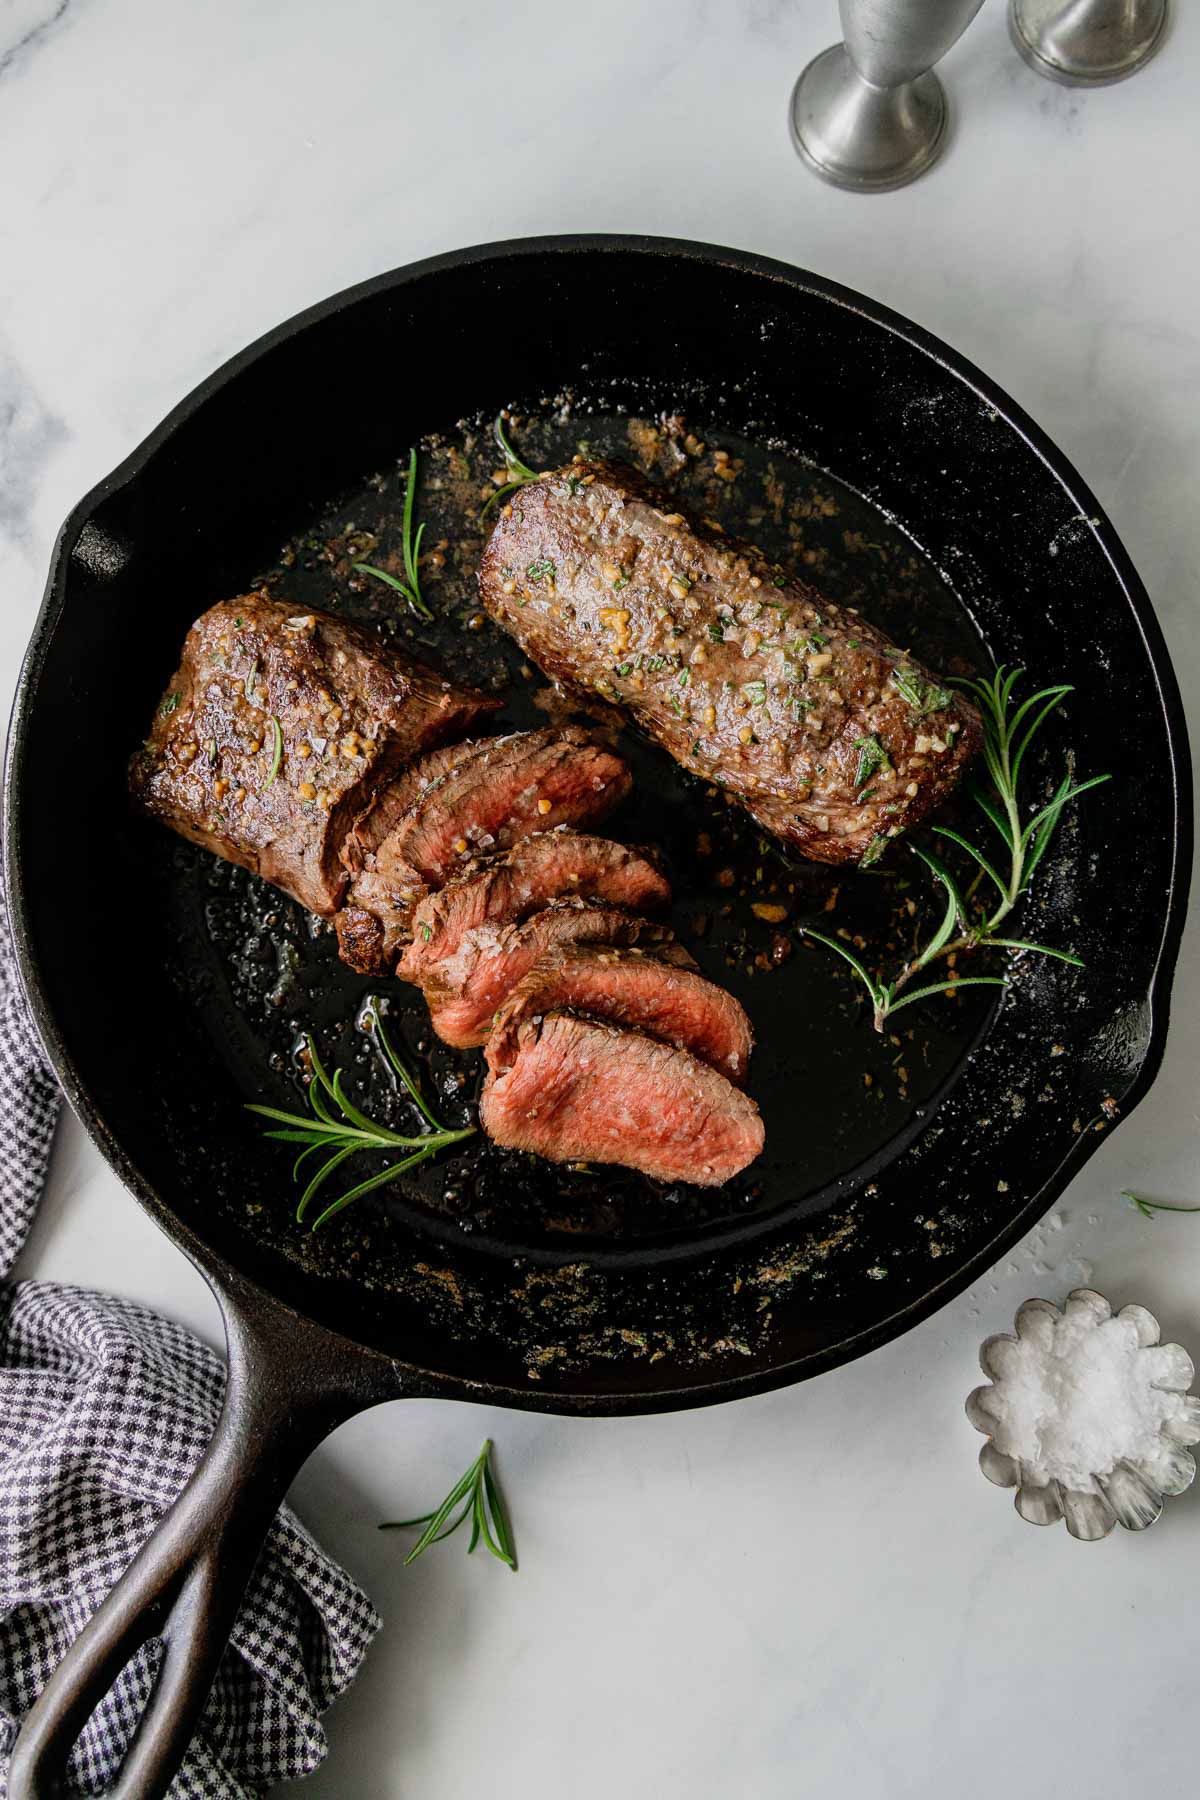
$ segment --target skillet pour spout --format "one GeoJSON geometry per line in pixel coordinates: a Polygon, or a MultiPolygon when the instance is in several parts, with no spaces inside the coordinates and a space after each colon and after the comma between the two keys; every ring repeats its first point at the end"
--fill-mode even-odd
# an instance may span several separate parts
{"type": "MultiPolygon", "coordinates": [[[[822,277],[726,248],[635,237],[566,237],[481,246],[408,266],[334,297],[275,330],[204,382],[63,526],[17,694],[4,775],[5,870],[21,979],[43,1043],[77,1115],[135,1199],[206,1276],[225,1313],[232,1373],[223,1421],[191,1484],[52,1678],[16,1742],[12,1800],[49,1795],[89,1711],[135,1648],[156,1633],[167,1641],[157,1689],[117,1787],[122,1800],[164,1795],[201,1710],[262,1538],[297,1466],[341,1417],[408,1392],[592,1416],[713,1404],[803,1379],[889,1342],[971,1285],[1053,1204],[1108,1130],[1145,1096],[1161,1062],[1192,849],[1190,761],[1178,689],[1147,594],[1096,498],[1034,423],[986,376],[917,325],[822,277]],[[482,1145],[379,1192],[312,1236],[296,1226],[287,1168],[245,1107],[294,1103],[288,1056],[305,1029],[362,1084],[381,1079],[354,1024],[365,986],[279,897],[127,813],[123,769],[191,622],[213,602],[280,574],[280,545],[374,527],[389,544],[412,444],[440,478],[459,454],[485,479],[494,460],[487,424],[504,407],[521,417],[520,450],[560,467],[592,436],[604,453],[656,459],[659,478],[699,483],[736,531],[752,510],[772,556],[819,559],[822,585],[914,643],[944,631],[962,674],[1000,662],[1072,689],[1029,776],[1050,797],[1067,760],[1112,779],[1055,837],[1021,933],[1075,950],[1085,967],[1017,962],[1004,997],[913,1005],[899,1047],[877,1033],[848,971],[801,938],[828,910],[873,937],[886,927],[893,874],[787,868],[789,919],[761,931],[766,973],[739,956],[742,892],[775,857],[751,826],[740,839],[710,792],[651,745],[622,734],[635,785],[619,835],[668,850],[697,961],[745,1005],[759,1041],[748,1084],[766,1123],[766,1150],[747,1177],[707,1195],[617,1172],[568,1171],[482,1145]],[[79,868],[96,872],[88,893],[93,954],[81,959],[45,896],[77,892],[79,868]],[[378,381],[402,341],[424,346],[395,405],[378,406],[378,381]],[[734,885],[721,889],[696,840],[716,833],[734,885]],[[688,436],[725,449],[726,480],[686,447],[688,436]],[[479,322],[536,317],[538,331],[497,337],[479,322]],[[792,952],[776,967],[768,953],[776,930],[792,952]]],[[[286,571],[300,598],[411,638],[414,652],[460,678],[491,656],[509,730],[545,724],[539,691],[502,635],[468,631],[479,486],[459,515],[462,586],[445,577],[430,624],[392,614],[385,596],[355,589],[331,559],[297,556],[286,571]]],[[[414,1054],[420,1029],[397,987],[391,1017],[414,1054]]]]}

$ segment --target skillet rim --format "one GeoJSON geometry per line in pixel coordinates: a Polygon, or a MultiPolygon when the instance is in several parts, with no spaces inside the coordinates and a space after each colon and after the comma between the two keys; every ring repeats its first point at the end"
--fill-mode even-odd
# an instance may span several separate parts
{"type": "MultiPolygon", "coordinates": [[[[1187,728],[1179,686],[1150,598],[1110,520],[1072,464],[1020,405],[970,361],[926,329],[853,288],[782,261],[727,246],[638,234],[580,233],[497,240],[431,256],[356,282],[271,328],[205,376],[113,470],[92,487],[70,512],[55,541],[42,601],[14,692],[4,771],[4,871],[18,974],[39,1036],[70,1105],[105,1159],[136,1200],[201,1272],[226,1311],[232,1287],[308,1328],[331,1329],[323,1321],[282,1299],[217,1252],[139,1172],[95,1105],[45,996],[34,948],[30,898],[23,880],[18,795],[23,783],[26,741],[48,647],[66,606],[66,571],[77,540],[101,503],[136,480],[182,424],[270,350],[367,299],[444,271],[544,255],[624,253],[695,262],[761,277],[831,305],[899,338],[971,391],[1008,426],[1040,461],[1089,528],[1137,625],[1161,707],[1167,740],[1173,832],[1165,914],[1145,998],[1151,1021],[1137,1070],[1121,1100],[1121,1120],[1142,1101],[1161,1068],[1168,1030],[1170,991],[1186,916],[1193,834],[1193,792],[1187,728]]],[[[570,1413],[649,1413],[713,1404],[792,1384],[848,1362],[899,1337],[956,1297],[1012,1247],[1050,1207],[1099,1145],[1097,1132],[1082,1132],[1039,1188],[1007,1225],[941,1282],[838,1345],[742,1374],[721,1375],[672,1390],[531,1391],[419,1367],[336,1331],[362,1354],[404,1370],[429,1392],[534,1410],[570,1413]]]]}

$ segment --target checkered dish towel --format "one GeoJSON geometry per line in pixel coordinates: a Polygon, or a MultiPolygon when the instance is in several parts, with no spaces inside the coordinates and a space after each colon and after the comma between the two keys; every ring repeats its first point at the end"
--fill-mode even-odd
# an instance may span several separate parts
{"type": "MultiPolygon", "coordinates": [[[[54,1282],[0,1283],[0,1758],[5,1768],[19,1722],[80,1630],[185,1484],[214,1430],[224,1387],[224,1364],[191,1334],[135,1303],[54,1282]]],[[[325,1756],[326,1738],[318,1717],[351,1682],[381,1621],[368,1599],[325,1554],[286,1508],[272,1527],[196,1736],[170,1791],[173,1800],[250,1800],[266,1786],[311,1772],[325,1756]]],[[[19,995],[0,890],[0,1278],[7,1275],[24,1241],[43,1187],[60,1100],[19,995]]],[[[66,1793],[98,1796],[109,1790],[153,1683],[160,1646],[152,1642],[136,1654],[90,1721],[71,1757],[66,1793]]]]}

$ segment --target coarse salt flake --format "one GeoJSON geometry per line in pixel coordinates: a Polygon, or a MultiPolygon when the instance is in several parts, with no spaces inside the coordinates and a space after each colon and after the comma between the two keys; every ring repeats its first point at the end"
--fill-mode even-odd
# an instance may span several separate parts
{"type": "Polygon", "coordinates": [[[993,1439],[997,1449],[1020,1461],[1041,1478],[1082,1494],[1098,1492],[1094,1476],[1110,1474],[1117,1464],[1154,1461],[1164,1425],[1187,1412],[1184,1395],[1155,1384],[1178,1377],[1163,1358],[1174,1346],[1142,1346],[1135,1321],[1114,1316],[1099,1322],[1091,1309],[1070,1307],[1063,1316],[1042,1315],[1034,1330],[990,1344],[987,1358],[995,1380],[988,1407],[995,1421],[993,1439]]]}

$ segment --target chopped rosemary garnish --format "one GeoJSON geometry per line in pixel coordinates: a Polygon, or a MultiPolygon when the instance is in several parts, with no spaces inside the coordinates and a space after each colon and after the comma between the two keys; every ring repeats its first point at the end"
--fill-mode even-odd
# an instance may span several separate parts
{"type": "Polygon", "coordinates": [[[172,714],[178,709],[182,695],[178,692],[173,692],[163,701],[160,707],[160,716],[168,716],[172,714]]]}
{"type": "Polygon", "coordinates": [[[885,836],[875,834],[870,841],[860,860],[859,868],[868,868],[878,862],[887,846],[888,840],[885,836]]]}
{"type": "Polygon", "coordinates": [[[272,758],[268,773],[263,785],[264,789],[271,786],[279,774],[283,756],[284,743],[282,730],[279,720],[275,715],[271,715],[269,722],[271,728],[273,741],[272,758]]]}
{"type": "Polygon", "coordinates": [[[516,455],[505,433],[503,415],[498,413],[493,425],[494,436],[503,456],[508,479],[487,497],[481,509],[481,519],[498,502],[525,485],[540,479],[539,473],[531,469],[516,455]]]}
{"type": "Polygon", "coordinates": [[[359,561],[352,565],[356,572],[369,575],[381,581],[403,596],[421,619],[432,621],[433,615],[421,592],[419,576],[420,545],[425,529],[423,521],[413,533],[413,517],[417,480],[417,454],[415,448],[410,451],[410,456],[403,511],[403,535],[402,546],[405,575],[402,579],[376,566],[359,561]]]}
{"type": "Polygon", "coordinates": [[[535,582],[545,581],[547,585],[554,585],[556,578],[556,564],[553,559],[544,556],[535,560],[528,565],[526,572],[528,579],[535,582]]]}
{"type": "Polygon", "coordinates": [[[1126,1198],[1143,1217],[1152,1218],[1156,1212],[1188,1213],[1200,1213],[1200,1205],[1187,1205],[1151,1200],[1130,1190],[1122,1190],[1121,1197],[1126,1198]]]}
{"type": "Polygon", "coordinates": [[[892,683],[912,710],[920,717],[943,710],[950,705],[953,696],[947,689],[925,681],[911,668],[902,665],[893,670],[890,678],[892,683]]]}
{"type": "MultiPolygon", "coordinates": [[[[1001,840],[1008,857],[998,866],[976,845],[948,825],[932,828],[966,853],[978,868],[965,895],[953,874],[933,852],[913,843],[909,847],[933,874],[946,896],[946,911],[934,935],[888,982],[874,976],[844,942],[809,927],[803,929],[848,962],[868,991],[878,1032],[894,1011],[931,996],[977,985],[1008,986],[1006,976],[952,974],[948,979],[904,992],[913,977],[936,960],[989,948],[1044,955],[1080,968],[1082,960],[1073,953],[998,934],[999,926],[1027,892],[1067,804],[1110,778],[1105,774],[1074,784],[1068,772],[1050,799],[1022,823],[1018,789],[1022,764],[1037,730],[1072,690],[1063,684],[1043,689],[1014,707],[1013,692],[1024,670],[999,668],[989,680],[963,682],[980,706],[984,722],[983,756],[994,792],[973,789],[973,797],[1001,840]],[[996,893],[991,904],[969,904],[981,882],[986,881],[996,893]]],[[[887,840],[875,836],[859,862],[864,868],[877,861],[887,840]]]]}
{"type": "Polygon", "coordinates": [[[210,767],[216,767],[218,762],[218,747],[216,737],[209,739],[206,748],[207,759],[210,767]]]}
{"type": "Polygon", "coordinates": [[[752,709],[765,706],[767,697],[765,679],[756,679],[742,684],[742,691],[746,694],[748,703],[752,709]]]}
{"type": "Polygon", "coordinates": [[[708,634],[712,642],[716,644],[724,644],[724,628],[718,623],[714,621],[708,624],[708,634]]]}
{"type": "Polygon", "coordinates": [[[886,749],[876,734],[872,734],[854,739],[854,746],[859,752],[855,783],[856,789],[860,789],[880,767],[886,769],[892,766],[886,749]]]}
{"type": "Polygon", "coordinates": [[[449,1536],[470,1517],[472,1525],[468,1554],[481,1542],[491,1555],[515,1572],[517,1567],[515,1547],[502,1498],[490,1466],[492,1441],[485,1438],[480,1454],[435,1511],[413,1519],[381,1523],[379,1530],[424,1528],[417,1543],[404,1559],[406,1566],[433,1544],[449,1536]],[[462,1509],[452,1518],[456,1508],[462,1509]]]}
{"type": "Polygon", "coordinates": [[[301,1223],[316,1193],[347,1158],[364,1151],[405,1151],[404,1155],[356,1184],[324,1208],[310,1227],[314,1231],[362,1195],[391,1182],[444,1149],[475,1134],[474,1126],[452,1131],[439,1124],[385,1031],[376,996],[369,996],[363,1013],[396,1076],[432,1130],[416,1137],[400,1134],[369,1119],[346,1095],[340,1069],[328,1076],[310,1034],[305,1037],[312,1068],[307,1094],[311,1116],[251,1103],[247,1109],[275,1123],[276,1128],[265,1132],[269,1139],[303,1145],[294,1165],[293,1176],[298,1179],[300,1167],[314,1151],[331,1151],[304,1188],[295,1215],[301,1223]],[[343,1114],[340,1120],[331,1108],[330,1101],[343,1114]]]}

